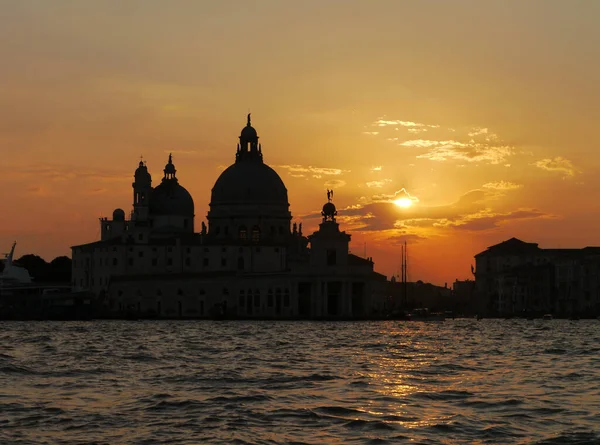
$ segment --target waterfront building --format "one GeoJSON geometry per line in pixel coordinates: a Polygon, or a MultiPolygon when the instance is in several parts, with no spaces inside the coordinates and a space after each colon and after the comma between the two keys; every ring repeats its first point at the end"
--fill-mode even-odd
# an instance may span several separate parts
{"type": "Polygon", "coordinates": [[[293,223],[287,190],[279,175],[263,161],[262,147],[248,115],[247,125],[242,129],[233,164],[223,171],[214,184],[206,222],[201,221],[200,230],[196,231],[194,199],[180,183],[173,159],[169,157],[159,184],[153,188],[151,175],[145,163],[140,162],[134,174],[133,191],[133,208],[128,218],[122,209],[115,209],[111,218],[100,218],[100,241],[72,247],[73,290],[90,290],[104,301],[109,311],[144,316],[181,317],[231,316],[253,318],[359,318],[382,315],[385,311],[385,291],[386,277],[375,272],[373,261],[349,253],[350,235],[340,229],[336,209],[329,192],[321,213],[322,220],[317,231],[308,236],[303,235],[302,224],[293,223]]]}
{"type": "Polygon", "coordinates": [[[553,313],[559,315],[600,315],[600,247],[587,247],[580,249],[542,249],[535,243],[527,243],[512,237],[511,239],[490,247],[475,256],[475,290],[482,312],[491,315],[510,315],[528,313],[553,313]]]}

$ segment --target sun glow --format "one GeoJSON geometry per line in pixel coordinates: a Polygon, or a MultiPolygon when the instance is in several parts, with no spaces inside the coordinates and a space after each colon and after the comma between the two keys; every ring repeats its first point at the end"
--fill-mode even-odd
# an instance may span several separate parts
{"type": "Polygon", "coordinates": [[[412,206],[413,202],[414,201],[407,197],[402,197],[393,201],[395,205],[403,208],[407,208],[411,206],[412,206]]]}

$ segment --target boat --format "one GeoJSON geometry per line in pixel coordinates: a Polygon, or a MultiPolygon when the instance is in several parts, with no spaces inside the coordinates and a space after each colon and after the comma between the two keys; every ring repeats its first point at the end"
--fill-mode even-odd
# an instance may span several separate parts
{"type": "Polygon", "coordinates": [[[70,283],[37,283],[27,269],[14,263],[14,255],[17,243],[14,242],[10,251],[2,260],[5,269],[0,274],[0,320],[79,320],[92,318],[95,311],[95,299],[89,292],[72,292],[70,283]]]}
{"type": "Polygon", "coordinates": [[[542,320],[552,320],[553,318],[552,314],[544,314],[542,318],[544,319],[542,320]]]}
{"type": "Polygon", "coordinates": [[[438,312],[430,312],[428,308],[419,308],[414,310],[408,314],[408,320],[415,321],[445,321],[446,317],[445,317],[444,313],[438,312]]]}

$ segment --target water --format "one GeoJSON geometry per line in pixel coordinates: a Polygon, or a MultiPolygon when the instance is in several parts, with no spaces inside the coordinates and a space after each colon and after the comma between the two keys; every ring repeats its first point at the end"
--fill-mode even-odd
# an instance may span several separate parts
{"type": "Polygon", "coordinates": [[[255,322],[169,321],[123,322],[0,322],[0,443],[65,444],[343,444],[404,444],[600,444],[600,321],[451,320],[444,322],[255,322]]]}

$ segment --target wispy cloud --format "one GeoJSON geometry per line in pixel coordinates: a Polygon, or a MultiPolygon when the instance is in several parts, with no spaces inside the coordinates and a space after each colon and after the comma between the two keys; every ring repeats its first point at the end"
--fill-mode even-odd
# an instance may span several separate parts
{"type": "Polygon", "coordinates": [[[346,182],[342,180],[337,179],[333,179],[328,181],[327,181],[323,184],[328,188],[340,188],[346,185],[346,182]]]}
{"type": "Polygon", "coordinates": [[[501,180],[502,181],[491,182],[484,184],[482,187],[486,189],[498,190],[502,191],[515,190],[523,187],[523,185],[510,182],[501,180]]]}
{"type": "Polygon", "coordinates": [[[371,168],[371,172],[373,172],[382,171],[383,167],[381,166],[376,166],[371,168]]]}
{"type": "Polygon", "coordinates": [[[372,188],[381,188],[385,186],[385,185],[390,183],[393,181],[390,179],[381,179],[383,180],[375,181],[370,181],[366,183],[367,187],[372,188]]]}
{"type": "Polygon", "coordinates": [[[468,134],[468,136],[472,137],[481,135],[488,134],[488,128],[474,127],[468,134]]]}
{"type": "Polygon", "coordinates": [[[304,176],[305,174],[318,175],[330,175],[335,176],[340,175],[344,173],[350,172],[350,170],[346,170],[335,168],[328,168],[308,166],[304,166],[296,164],[294,165],[280,165],[274,166],[279,168],[286,169],[291,176],[303,174],[304,176]]]}
{"type": "Polygon", "coordinates": [[[430,125],[422,123],[409,121],[399,120],[388,120],[381,118],[374,122],[373,125],[378,127],[397,126],[417,128],[439,128],[439,125],[430,125]]]}
{"type": "Polygon", "coordinates": [[[559,156],[552,159],[548,158],[540,160],[534,163],[535,166],[544,170],[552,172],[559,172],[563,173],[567,177],[571,177],[580,172],[576,169],[571,161],[565,158],[559,156]]]}
{"type": "Polygon", "coordinates": [[[381,118],[371,124],[371,128],[376,128],[378,135],[389,141],[397,142],[400,146],[423,150],[415,154],[416,158],[434,161],[460,161],[462,166],[474,163],[504,164],[508,158],[517,153],[515,147],[502,142],[498,135],[492,132],[486,127],[470,127],[457,129],[442,127],[438,125],[427,124],[409,120],[397,120],[381,118]],[[427,138],[417,139],[413,137],[419,134],[427,134],[427,138]]]}

